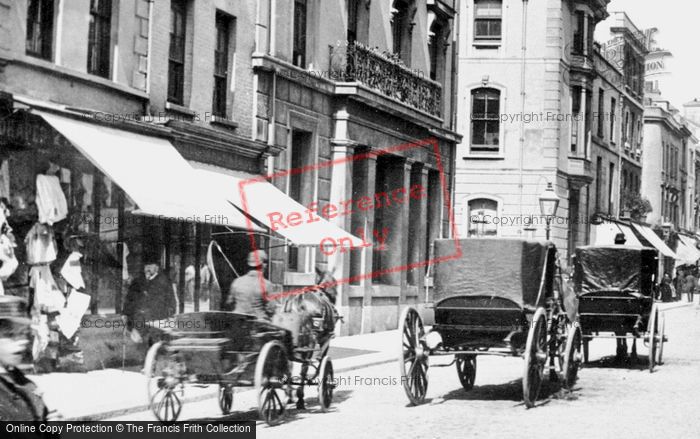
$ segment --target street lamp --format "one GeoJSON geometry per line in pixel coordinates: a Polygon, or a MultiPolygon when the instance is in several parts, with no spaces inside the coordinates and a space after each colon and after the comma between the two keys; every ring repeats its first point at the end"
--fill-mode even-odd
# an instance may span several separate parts
{"type": "Polygon", "coordinates": [[[541,214],[546,218],[546,239],[550,240],[550,229],[551,219],[555,216],[560,200],[553,188],[552,184],[548,183],[544,192],[540,195],[539,199],[541,214]]]}

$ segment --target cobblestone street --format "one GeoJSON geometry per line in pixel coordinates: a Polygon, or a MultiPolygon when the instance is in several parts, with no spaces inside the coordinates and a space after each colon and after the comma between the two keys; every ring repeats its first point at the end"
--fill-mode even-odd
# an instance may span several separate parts
{"type": "MultiPolygon", "coordinates": [[[[697,395],[700,388],[700,309],[696,306],[666,310],[668,342],[664,349],[665,363],[651,375],[646,368],[646,348],[639,346],[639,362],[629,365],[617,364],[609,357],[616,350],[612,340],[596,340],[591,343],[591,363],[582,371],[574,392],[569,394],[545,383],[538,407],[527,411],[521,401],[521,380],[522,360],[513,358],[479,357],[476,387],[469,394],[462,390],[453,367],[439,368],[435,364],[449,362],[449,358],[431,359],[427,403],[418,407],[409,407],[399,381],[396,362],[342,373],[330,413],[320,413],[313,388],[307,391],[308,411],[291,410],[285,423],[274,428],[258,422],[258,438],[290,438],[303,431],[306,438],[319,437],[350,438],[355,437],[447,438],[452,437],[534,437],[538,435],[573,438],[591,437],[589,432],[596,431],[595,437],[626,437],[645,438],[660,437],[687,438],[696,437],[699,428],[697,395]]],[[[183,419],[215,418],[219,412],[215,399],[184,406],[183,419]]],[[[230,419],[255,419],[253,392],[245,391],[236,395],[233,408],[249,407],[248,411],[236,412],[230,419]]],[[[152,416],[149,411],[125,416],[117,420],[150,420],[152,416]]]]}

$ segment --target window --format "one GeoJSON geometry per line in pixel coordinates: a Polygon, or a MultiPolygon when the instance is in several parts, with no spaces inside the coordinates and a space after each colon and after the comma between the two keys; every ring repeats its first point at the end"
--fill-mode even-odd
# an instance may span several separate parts
{"type": "Polygon", "coordinates": [[[598,103],[597,126],[597,136],[602,139],[604,136],[604,123],[605,119],[604,115],[605,109],[604,110],[605,98],[605,94],[603,88],[599,89],[598,103]]]}
{"type": "Polygon", "coordinates": [[[111,0],[91,0],[90,5],[90,20],[88,40],[88,60],[87,69],[88,73],[107,78],[110,76],[110,52],[112,4],[111,0]]]}
{"type": "MultiPolygon", "coordinates": [[[[292,129],[291,144],[288,149],[289,159],[289,169],[301,169],[309,164],[312,156],[312,146],[313,136],[311,132],[298,130],[292,129]]],[[[311,172],[293,172],[288,174],[288,196],[302,205],[307,205],[313,201],[313,176],[311,172]]],[[[288,253],[288,271],[304,271],[304,259],[305,255],[301,253],[299,247],[290,247],[288,253]]]]}
{"type": "Polygon", "coordinates": [[[574,86],[571,92],[572,98],[572,102],[571,135],[571,153],[575,154],[577,151],[579,136],[579,123],[581,108],[581,98],[582,88],[579,86],[574,86]]]}
{"type": "Polygon", "coordinates": [[[502,35],[502,0],[475,0],[474,4],[475,8],[474,17],[474,40],[478,42],[489,41],[497,42],[501,41],[502,35]]]}
{"type": "Polygon", "coordinates": [[[170,35],[168,83],[168,100],[177,104],[183,104],[184,100],[184,74],[185,52],[186,18],[186,6],[184,0],[171,0],[171,12],[170,35]]]}
{"type": "Polygon", "coordinates": [[[615,98],[611,98],[610,121],[610,130],[609,135],[610,141],[613,145],[615,142],[615,132],[616,110],[616,100],[615,98]]]}
{"type": "Polygon", "coordinates": [[[627,143],[629,139],[628,134],[629,134],[628,129],[629,131],[629,112],[625,112],[625,115],[623,123],[622,132],[622,143],[626,145],[625,146],[626,148],[630,146],[627,143]]]}
{"type": "Polygon", "coordinates": [[[214,56],[214,77],[213,106],[212,113],[216,116],[225,118],[227,113],[227,101],[229,61],[229,43],[231,36],[231,25],[232,19],[228,16],[217,12],[215,27],[216,27],[216,42],[214,56]]]}
{"type": "Polygon", "coordinates": [[[26,46],[26,54],[47,60],[52,60],[53,31],[54,11],[54,0],[29,0],[27,7],[27,23],[26,46]]]}
{"type": "Polygon", "coordinates": [[[409,36],[407,31],[408,21],[408,5],[407,1],[397,0],[392,3],[391,19],[392,45],[393,53],[406,62],[407,58],[409,54],[407,50],[403,50],[404,47],[411,47],[408,42],[409,36]]]}
{"type": "Polygon", "coordinates": [[[500,118],[500,91],[490,88],[480,88],[472,91],[471,138],[471,152],[498,152],[499,146],[500,118]]]}
{"type": "Polygon", "coordinates": [[[608,188],[608,214],[612,215],[614,210],[613,208],[614,204],[613,193],[614,183],[614,179],[615,165],[611,162],[609,165],[608,188]]]}
{"type": "Polygon", "coordinates": [[[490,199],[480,198],[469,201],[468,206],[467,226],[468,232],[468,237],[496,236],[498,231],[497,221],[493,220],[498,217],[498,206],[496,201],[490,199]]]}
{"type": "Polygon", "coordinates": [[[307,25],[307,0],[294,0],[293,35],[293,64],[298,67],[306,68],[306,47],[307,25]]]}
{"type": "Polygon", "coordinates": [[[584,55],[585,37],[585,13],[582,11],[576,11],[574,16],[573,39],[573,53],[579,55],[584,55]]]}
{"type": "Polygon", "coordinates": [[[347,0],[348,12],[348,18],[347,39],[349,43],[353,43],[358,39],[358,35],[359,13],[360,0],[347,0]]]}
{"type": "Polygon", "coordinates": [[[436,18],[433,21],[430,28],[428,44],[430,61],[430,79],[437,81],[442,82],[443,78],[444,64],[445,40],[445,27],[443,22],[436,18]]]}

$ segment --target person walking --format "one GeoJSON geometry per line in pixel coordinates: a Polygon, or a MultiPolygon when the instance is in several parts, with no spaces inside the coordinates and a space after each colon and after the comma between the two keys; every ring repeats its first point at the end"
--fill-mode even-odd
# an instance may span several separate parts
{"type": "Polygon", "coordinates": [[[684,288],[687,295],[688,302],[693,303],[694,297],[694,293],[697,287],[697,280],[696,276],[694,276],[693,272],[689,270],[684,280],[684,288]]]}

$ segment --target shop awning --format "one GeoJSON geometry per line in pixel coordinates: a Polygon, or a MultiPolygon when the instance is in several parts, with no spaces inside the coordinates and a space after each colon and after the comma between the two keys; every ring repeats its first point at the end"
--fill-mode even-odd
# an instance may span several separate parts
{"type": "Polygon", "coordinates": [[[364,241],[314,213],[309,213],[307,208],[294,200],[261,177],[248,174],[231,172],[208,165],[195,162],[190,162],[203,179],[207,181],[209,185],[220,188],[227,199],[240,210],[296,245],[301,246],[332,246],[336,245],[340,248],[361,247],[365,245],[364,241]],[[247,181],[251,183],[244,183],[242,188],[241,183],[247,181]],[[251,182],[256,179],[260,181],[251,182]],[[292,220],[291,215],[296,219],[292,220]]]}
{"type": "Polygon", "coordinates": [[[123,189],[137,204],[139,209],[133,213],[179,221],[195,222],[240,228],[247,228],[247,219],[225,199],[197,178],[197,173],[167,140],[85,122],[33,109],[34,114],[39,115],[70,141],[91,163],[123,189]]]}
{"type": "Polygon", "coordinates": [[[695,264],[700,258],[700,252],[697,248],[695,243],[693,239],[680,234],[678,235],[679,239],[678,244],[676,252],[678,256],[677,258],[680,264],[695,264]]]}
{"type": "Polygon", "coordinates": [[[603,223],[595,226],[595,236],[593,245],[613,245],[615,241],[615,236],[619,233],[623,233],[626,239],[625,245],[632,246],[643,246],[634,233],[631,228],[623,224],[608,222],[603,223]]]}
{"type": "Polygon", "coordinates": [[[650,245],[658,250],[663,256],[671,258],[676,259],[677,257],[676,253],[671,250],[655,232],[649,227],[632,223],[633,228],[642,236],[644,240],[648,241],[650,245]]]}

